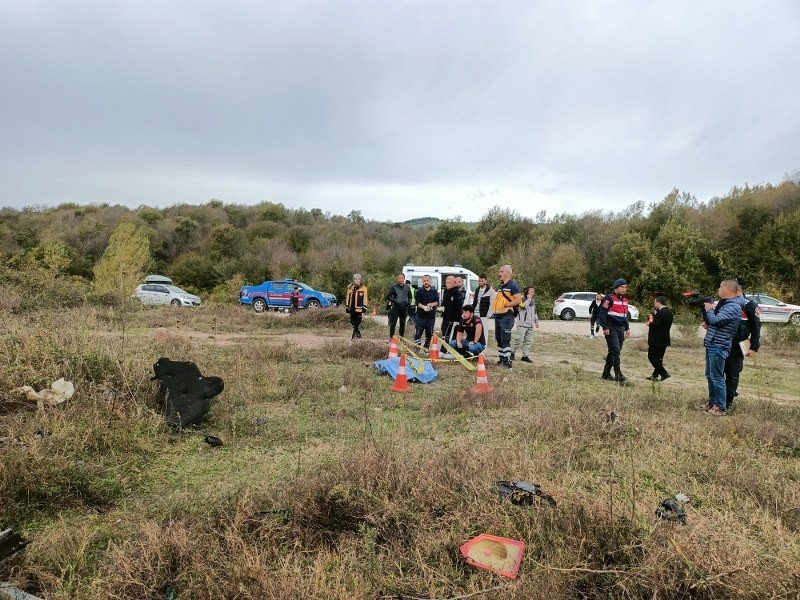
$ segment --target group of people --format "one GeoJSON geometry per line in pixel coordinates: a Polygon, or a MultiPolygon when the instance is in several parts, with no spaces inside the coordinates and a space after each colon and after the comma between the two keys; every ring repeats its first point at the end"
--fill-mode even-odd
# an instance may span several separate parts
{"type": "MultiPolygon", "coordinates": [[[[390,338],[397,332],[404,337],[407,317],[415,324],[414,342],[428,348],[433,337],[437,310],[441,304],[443,310],[440,334],[455,351],[467,357],[477,356],[486,348],[486,319],[493,319],[500,366],[511,369],[517,353],[521,350],[521,361],[530,363],[534,329],[539,327],[535,288],[529,286],[524,292],[514,279],[511,265],[503,265],[498,272],[500,281],[496,290],[489,282],[485,274],[480,274],[473,304],[465,303],[466,291],[463,280],[451,275],[447,276],[442,294],[431,285],[431,276],[422,277],[422,287],[414,288],[401,272],[385,297],[388,309],[390,338]]],[[[744,299],[744,280],[727,278],[720,283],[717,303],[706,302],[702,308],[702,324],[706,331],[704,342],[706,358],[705,374],[708,384],[708,400],[701,408],[712,416],[723,416],[732,410],[745,357],[758,352],[760,344],[760,321],[755,301],[744,299]]],[[[631,335],[628,317],[627,280],[619,278],[613,282],[613,291],[602,297],[599,293],[590,307],[590,336],[598,336],[601,330],[608,346],[601,378],[623,384],[626,380],[621,368],[621,352],[625,341],[631,335]]],[[[674,317],[663,294],[653,298],[653,310],[648,319],[648,358],[654,370],[647,379],[654,382],[667,380],[670,376],[664,365],[664,356],[671,343],[670,332],[674,317]]],[[[353,339],[361,338],[360,325],[368,306],[368,293],[357,273],[347,291],[345,304],[353,329],[353,339]]]]}
{"type": "MultiPolygon", "coordinates": [[[[530,363],[534,329],[539,327],[535,288],[529,287],[523,292],[518,283],[512,278],[513,272],[510,265],[503,265],[498,272],[500,282],[496,290],[489,282],[485,274],[480,274],[473,304],[466,303],[467,293],[464,279],[450,274],[445,279],[445,287],[441,293],[433,286],[430,275],[422,276],[422,286],[415,288],[402,272],[396,275],[396,281],[389,289],[386,296],[390,338],[398,332],[401,337],[405,336],[406,323],[409,318],[415,327],[414,342],[428,349],[433,338],[438,308],[442,307],[442,321],[438,334],[457,352],[466,357],[478,356],[487,346],[487,319],[493,319],[499,357],[498,364],[511,369],[517,353],[521,351],[521,361],[530,363]],[[512,335],[516,327],[516,336],[512,335]]],[[[347,290],[345,304],[353,329],[352,340],[361,338],[360,325],[364,314],[368,309],[368,292],[357,273],[347,290]]]]}
{"type": "MultiPolygon", "coordinates": [[[[756,302],[744,298],[745,282],[741,278],[722,280],[718,290],[719,302],[705,302],[701,309],[702,325],[707,331],[704,338],[705,356],[705,375],[708,385],[708,401],[701,406],[704,412],[713,416],[724,416],[733,409],[745,356],[753,356],[760,348],[760,320],[756,302]]],[[[613,292],[601,298],[596,298],[590,308],[590,335],[594,336],[602,329],[608,349],[602,378],[622,383],[627,381],[621,371],[621,352],[624,340],[631,335],[628,322],[627,281],[618,278],[613,285],[613,292]]],[[[654,299],[654,309],[648,318],[648,358],[654,370],[647,380],[663,381],[671,377],[663,364],[666,348],[671,345],[670,332],[673,321],[673,315],[664,296],[658,294],[654,299]]]]}

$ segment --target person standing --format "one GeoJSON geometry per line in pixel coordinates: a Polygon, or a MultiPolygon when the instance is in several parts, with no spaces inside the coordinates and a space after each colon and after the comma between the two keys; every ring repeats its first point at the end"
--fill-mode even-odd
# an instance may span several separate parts
{"type": "Polygon", "coordinates": [[[597,333],[599,332],[599,326],[596,324],[599,312],[600,306],[602,302],[603,296],[600,294],[596,294],[595,298],[590,305],[589,309],[590,317],[590,337],[594,338],[597,337],[597,333]]]}
{"type": "Polygon", "coordinates": [[[423,286],[417,290],[415,299],[417,308],[416,321],[415,343],[422,344],[422,338],[425,333],[425,338],[424,347],[429,349],[432,338],[436,315],[436,309],[439,304],[439,294],[437,290],[431,286],[431,279],[428,274],[423,277],[423,286]]]}
{"type": "Polygon", "coordinates": [[[405,327],[409,306],[412,301],[412,296],[411,287],[405,282],[405,276],[402,272],[397,274],[396,279],[396,283],[392,285],[387,294],[386,299],[389,304],[388,318],[390,334],[390,338],[394,337],[396,327],[398,327],[400,337],[405,337],[405,327]]]}
{"type": "Polygon", "coordinates": [[[663,359],[666,349],[671,344],[670,331],[673,321],[673,314],[666,305],[666,298],[662,296],[656,296],[654,302],[654,310],[648,320],[648,359],[654,369],[652,375],[645,379],[653,381],[663,381],[670,377],[663,365],[663,359]]]}
{"type": "Polygon", "coordinates": [[[599,310],[597,322],[603,330],[608,350],[604,368],[602,375],[602,379],[615,381],[621,384],[627,380],[621,372],[621,350],[625,339],[631,336],[628,320],[628,301],[625,295],[628,287],[626,280],[619,278],[613,282],[613,292],[603,297],[599,310]],[[612,379],[610,373],[613,366],[614,376],[612,379]]]}
{"type": "Polygon", "coordinates": [[[291,295],[291,312],[295,313],[299,310],[300,300],[300,295],[301,289],[299,286],[295,286],[291,295]]]}
{"type": "Polygon", "coordinates": [[[496,292],[488,281],[485,274],[480,274],[478,278],[479,286],[475,292],[474,305],[476,313],[482,318],[486,318],[489,316],[496,292]]]}
{"type": "Polygon", "coordinates": [[[498,345],[498,351],[499,357],[498,364],[508,369],[512,368],[512,356],[511,341],[515,318],[522,300],[522,294],[519,284],[512,279],[512,269],[510,265],[504,265],[498,270],[501,282],[498,288],[492,308],[495,316],[495,338],[498,345]]]}
{"type": "Polygon", "coordinates": [[[462,309],[462,318],[460,322],[455,328],[455,338],[449,342],[453,349],[466,357],[478,356],[486,347],[486,340],[484,326],[481,318],[475,314],[473,305],[465,304],[462,309]]]}
{"type": "Polygon", "coordinates": [[[532,345],[534,328],[539,329],[539,322],[536,307],[536,295],[534,286],[525,288],[525,299],[519,306],[519,312],[516,319],[516,331],[514,337],[514,343],[511,356],[513,360],[520,349],[522,349],[521,362],[532,363],[530,356],[532,345]]]}
{"type": "Polygon", "coordinates": [[[360,274],[354,274],[352,284],[348,286],[346,294],[346,311],[350,317],[350,322],[353,328],[351,341],[361,338],[360,326],[363,318],[363,314],[368,310],[368,294],[367,287],[362,284],[362,279],[360,274]]]}
{"type": "Polygon", "coordinates": [[[442,296],[443,315],[442,317],[441,332],[443,340],[448,340],[452,338],[454,334],[453,328],[461,319],[461,310],[464,303],[464,297],[460,285],[460,280],[449,274],[445,280],[445,289],[442,296]]]}
{"type": "Polygon", "coordinates": [[[742,278],[736,278],[739,285],[737,294],[745,303],[742,310],[740,322],[734,336],[730,351],[725,364],[726,402],[726,412],[730,412],[733,408],[734,399],[738,396],[738,387],[740,375],[744,365],[744,356],[754,356],[760,348],[760,336],[761,326],[757,303],[753,300],[744,297],[745,283],[742,278]],[[746,355],[742,349],[741,343],[750,344],[746,349],[746,355]]]}
{"type": "Polygon", "coordinates": [[[726,395],[725,365],[737,330],[741,321],[741,313],[745,303],[744,298],[738,296],[739,284],[735,279],[728,279],[721,282],[718,292],[720,300],[716,305],[708,302],[704,304],[705,320],[708,326],[704,340],[704,344],[706,351],[706,366],[705,375],[708,382],[709,398],[707,403],[704,407],[704,411],[713,416],[726,416],[726,395]]]}

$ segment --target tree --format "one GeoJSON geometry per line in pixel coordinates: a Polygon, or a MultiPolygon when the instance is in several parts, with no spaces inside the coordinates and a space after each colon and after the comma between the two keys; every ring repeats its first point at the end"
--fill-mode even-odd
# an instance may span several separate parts
{"type": "Polygon", "coordinates": [[[138,227],[131,223],[124,222],[117,226],[110,238],[107,248],[94,268],[94,281],[93,285],[95,293],[102,296],[114,296],[120,301],[127,297],[141,280],[151,261],[149,241],[144,229],[138,227]]]}
{"type": "Polygon", "coordinates": [[[360,210],[353,209],[346,217],[353,223],[359,225],[365,225],[365,220],[360,210]]]}

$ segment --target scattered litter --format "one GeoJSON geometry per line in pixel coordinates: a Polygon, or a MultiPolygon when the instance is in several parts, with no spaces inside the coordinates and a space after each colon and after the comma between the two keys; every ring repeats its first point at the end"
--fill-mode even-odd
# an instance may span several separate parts
{"type": "Polygon", "coordinates": [[[539,484],[532,484],[520,481],[498,481],[495,487],[495,491],[503,497],[506,498],[515,505],[547,507],[556,507],[557,503],[553,497],[543,492],[539,484]]]}
{"type": "MultiPolygon", "coordinates": [[[[408,381],[416,380],[422,383],[429,383],[435,380],[439,376],[437,372],[429,361],[422,361],[408,356],[407,361],[408,367],[406,375],[408,381]]],[[[375,361],[374,365],[377,370],[382,373],[388,373],[394,379],[396,378],[399,370],[400,358],[392,358],[375,361]]]]}
{"type": "Polygon", "coordinates": [[[21,550],[30,543],[10,528],[0,532],[0,562],[21,550]]]}
{"type": "Polygon", "coordinates": [[[690,501],[690,497],[681,492],[674,494],[674,498],[679,502],[683,504],[689,503],[690,501]]]}
{"type": "Polygon", "coordinates": [[[8,582],[0,582],[0,597],[4,600],[43,600],[40,598],[30,594],[16,587],[8,582]]]}
{"type": "Polygon", "coordinates": [[[681,524],[686,525],[686,513],[679,502],[674,497],[670,497],[663,500],[655,512],[656,516],[664,520],[681,522],[681,524]]]}
{"type": "Polygon", "coordinates": [[[495,572],[502,576],[512,579],[517,575],[523,555],[525,544],[521,541],[485,534],[481,534],[461,546],[460,550],[467,563],[479,569],[495,572]]]}
{"type": "Polygon", "coordinates": [[[50,388],[46,388],[37,392],[30,386],[26,385],[13,389],[12,392],[20,392],[25,394],[27,399],[31,401],[35,401],[41,410],[46,405],[55,406],[64,402],[73,396],[75,390],[72,382],[67,381],[63,378],[61,378],[51,384],[50,388]]]}
{"type": "Polygon", "coordinates": [[[51,434],[47,430],[38,429],[34,434],[33,438],[37,439],[41,439],[51,434]]]}
{"type": "Polygon", "coordinates": [[[206,443],[213,447],[220,447],[224,445],[223,441],[218,437],[212,435],[208,435],[203,439],[206,443]]]}
{"type": "Polygon", "coordinates": [[[338,389],[339,393],[345,394],[349,391],[348,390],[347,386],[343,385],[338,389]]]}
{"type": "Polygon", "coordinates": [[[502,378],[502,382],[504,383],[508,383],[509,382],[509,378],[506,376],[502,378]]]}
{"type": "Polygon", "coordinates": [[[270,509],[258,511],[254,515],[269,517],[273,519],[281,524],[287,524],[290,518],[290,513],[288,509],[282,508],[275,509],[270,509]]]}
{"type": "Polygon", "coordinates": [[[0,437],[0,447],[9,446],[24,446],[26,445],[17,438],[13,437],[0,437]]]}
{"type": "Polygon", "coordinates": [[[173,361],[167,358],[159,358],[153,367],[155,375],[152,379],[159,381],[159,388],[157,394],[157,401],[159,406],[164,412],[167,423],[174,428],[184,428],[203,420],[209,412],[212,398],[222,392],[224,388],[224,381],[218,377],[206,377],[201,374],[198,367],[192,362],[173,361]]]}
{"type": "Polygon", "coordinates": [[[255,425],[259,426],[263,426],[266,422],[266,420],[264,417],[258,416],[259,417],[255,417],[254,421],[255,425]]]}

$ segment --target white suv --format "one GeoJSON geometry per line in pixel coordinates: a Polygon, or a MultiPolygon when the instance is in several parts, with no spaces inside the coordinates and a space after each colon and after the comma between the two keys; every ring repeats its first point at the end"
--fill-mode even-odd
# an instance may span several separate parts
{"type": "MultiPolygon", "coordinates": [[[[597,295],[595,292],[569,292],[563,294],[556,299],[553,306],[553,317],[568,321],[578,318],[590,318],[589,309],[590,305],[597,295]]],[[[629,303],[628,308],[628,319],[635,321],[639,319],[639,309],[629,303]]]]}
{"type": "Polygon", "coordinates": [[[131,297],[140,300],[143,305],[166,305],[192,307],[200,306],[202,300],[197,296],[189,293],[173,285],[147,283],[138,286],[131,297]]]}

